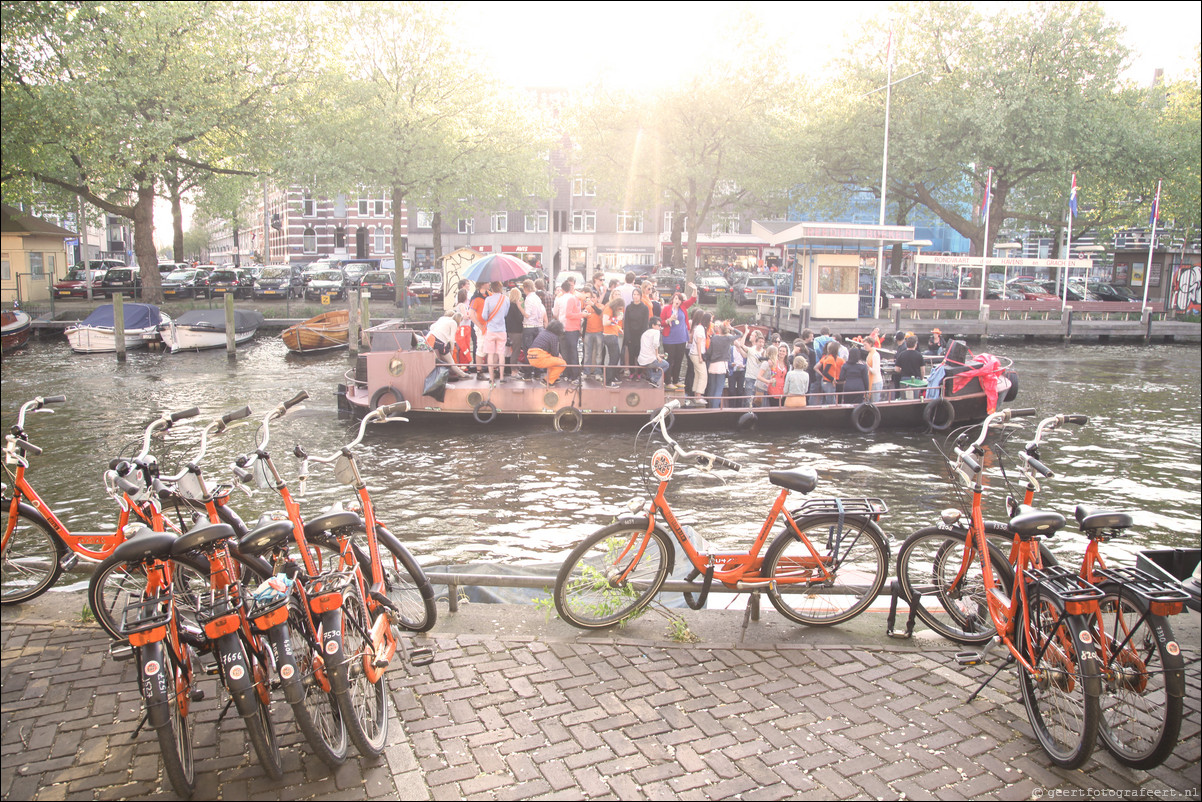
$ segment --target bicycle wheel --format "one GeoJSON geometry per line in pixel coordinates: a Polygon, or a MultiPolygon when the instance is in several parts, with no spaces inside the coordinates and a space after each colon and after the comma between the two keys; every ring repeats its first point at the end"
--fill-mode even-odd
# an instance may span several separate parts
{"type": "MultiPolygon", "coordinates": [[[[984,644],[994,637],[996,629],[988,610],[980,557],[975,547],[969,549],[965,532],[929,527],[916,532],[906,539],[898,553],[897,576],[902,593],[911,607],[930,628],[944,637],[959,643],[973,645],[984,644]]],[[[996,583],[1008,595],[1013,582],[1013,571],[1005,555],[990,543],[991,565],[996,583]]]]}
{"type": "Polygon", "coordinates": [[[388,722],[387,693],[385,674],[381,673],[377,681],[373,683],[367,675],[365,662],[371,662],[373,651],[370,636],[370,623],[367,610],[356,584],[352,584],[344,593],[342,609],[343,658],[345,662],[347,692],[337,694],[339,710],[350,738],[362,756],[376,756],[382,753],[387,740],[388,722]]]}
{"type": "Polygon", "coordinates": [[[325,670],[317,642],[309,633],[308,619],[295,603],[290,611],[286,626],[290,647],[297,664],[299,682],[302,698],[291,705],[295,721],[314,753],[329,766],[336,768],[345,762],[348,745],[347,731],[333,693],[324,689],[318,674],[325,670]]]}
{"type": "Polygon", "coordinates": [[[1105,747],[1124,765],[1146,770],[1161,764],[1175,748],[1183,717],[1184,662],[1167,618],[1155,615],[1144,616],[1143,606],[1114,588],[1104,588],[1108,593],[1099,603],[1099,618],[1094,632],[1097,637],[1102,679],[1100,736],[1105,747]]]}
{"type": "Polygon", "coordinates": [[[1056,600],[1042,593],[1037,586],[1028,585],[1028,606],[1020,609],[1016,620],[1015,643],[1019,653],[1035,670],[1029,670],[1018,662],[1020,689],[1032,728],[1042,747],[1056,765],[1068,769],[1077,768],[1087,760],[1097,740],[1100,720],[1099,695],[1101,686],[1097,658],[1089,623],[1083,616],[1067,615],[1056,600]]]}
{"type": "Polygon", "coordinates": [[[42,594],[56,582],[62,573],[61,559],[66,554],[66,547],[53,532],[41,522],[20,512],[10,520],[10,500],[5,498],[0,519],[0,531],[5,537],[0,573],[0,601],[4,605],[26,602],[42,594]],[[9,535],[10,523],[13,528],[9,535]]]}
{"type": "Polygon", "coordinates": [[[436,610],[433,590],[421,567],[406,548],[392,536],[381,533],[377,540],[377,551],[383,572],[387,596],[396,608],[394,620],[403,628],[415,632],[425,632],[431,629],[436,621],[436,610]]]}
{"type": "Polygon", "coordinates": [[[768,584],[768,598],[783,616],[798,623],[814,626],[832,625],[849,620],[864,611],[880,594],[888,573],[888,547],[884,537],[873,523],[861,520],[840,520],[833,515],[796,520],[798,527],[832,576],[829,581],[821,580],[822,574],[811,550],[788,526],[770,545],[765,555],[761,574],[778,580],[768,584]],[[814,580],[810,582],[790,582],[785,579],[814,580]]]}
{"type": "Polygon", "coordinates": [[[673,563],[673,546],[667,535],[654,528],[643,547],[644,524],[615,523],[594,533],[571,552],[558,573],[553,592],[556,609],[563,620],[578,628],[593,629],[608,627],[630,617],[648,604],[662,585],[673,563]]]}
{"type": "Polygon", "coordinates": [[[190,665],[178,666],[170,659],[163,659],[165,647],[161,642],[145,649],[141,660],[142,676],[149,680],[143,683],[148,710],[161,705],[165,707],[165,722],[154,728],[162,756],[164,771],[176,793],[181,797],[189,798],[195,790],[195,771],[193,754],[192,719],[184,713],[190,701],[190,683],[188,679],[194,663],[190,646],[185,649],[186,660],[190,665]],[[152,682],[149,678],[161,671],[164,682],[152,682]]]}
{"type": "MultiPolygon", "coordinates": [[[[139,564],[132,564],[110,556],[99,564],[89,580],[88,593],[88,604],[98,624],[114,639],[122,639],[121,618],[127,606],[142,600],[147,584],[146,566],[139,564]]],[[[172,559],[173,593],[181,625],[198,629],[197,613],[201,594],[208,590],[209,583],[208,564],[201,559],[183,555],[172,559]]]]}

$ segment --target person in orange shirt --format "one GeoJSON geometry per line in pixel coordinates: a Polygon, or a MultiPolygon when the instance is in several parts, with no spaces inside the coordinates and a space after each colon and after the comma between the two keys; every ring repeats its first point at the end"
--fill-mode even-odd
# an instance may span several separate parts
{"type": "Polygon", "coordinates": [[[598,379],[603,378],[603,367],[605,359],[605,350],[603,324],[603,308],[594,287],[590,286],[586,291],[586,296],[583,307],[585,315],[584,326],[584,355],[583,370],[586,375],[591,375],[598,379]]]}
{"type": "Polygon", "coordinates": [[[842,367],[844,361],[838,356],[839,350],[838,342],[833,341],[827,343],[826,352],[818,364],[817,369],[822,385],[822,394],[816,400],[816,404],[834,404],[839,403],[836,387],[842,367]]]}

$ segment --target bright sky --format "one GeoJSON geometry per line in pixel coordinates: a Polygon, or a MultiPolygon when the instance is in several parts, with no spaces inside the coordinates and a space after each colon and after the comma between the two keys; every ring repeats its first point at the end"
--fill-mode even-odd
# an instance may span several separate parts
{"type": "MultiPolygon", "coordinates": [[[[721,3],[597,2],[554,3],[534,2],[469,2],[462,5],[463,33],[472,52],[503,81],[520,86],[581,87],[601,78],[623,87],[651,87],[671,83],[696,69],[717,48],[721,34],[740,16],[757,16],[771,35],[783,37],[789,44],[782,55],[797,72],[816,76],[835,55],[849,30],[890,6],[883,2],[828,3],[824,2],[721,3]]],[[[1127,42],[1134,52],[1127,78],[1142,85],[1150,83],[1155,67],[1164,67],[1169,77],[1182,75],[1193,60],[1202,29],[1202,2],[1133,2],[1117,1],[1101,3],[1109,16],[1127,28],[1127,42]]],[[[1000,3],[980,2],[978,8],[1000,7],[1000,3]]]]}

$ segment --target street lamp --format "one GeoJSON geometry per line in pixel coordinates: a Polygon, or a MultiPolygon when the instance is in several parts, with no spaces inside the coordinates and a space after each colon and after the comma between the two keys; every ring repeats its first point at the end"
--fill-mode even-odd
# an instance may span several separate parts
{"type": "Polygon", "coordinates": [[[921,251],[923,247],[930,247],[934,244],[928,239],[922,239],[920,240],[912,240],[903,244],[907,247],[913,247],[917,250],[915,263],[914,276],[914,286],[913,295],[916,297],[918,276],[918,264],[917,260],[921,255],[921,251]]]}

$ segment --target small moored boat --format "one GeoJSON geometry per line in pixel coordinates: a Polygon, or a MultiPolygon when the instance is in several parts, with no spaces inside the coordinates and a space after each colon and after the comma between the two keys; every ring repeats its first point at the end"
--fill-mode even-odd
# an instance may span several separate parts
{"type": "Polygon", "coordinates": [[[310,353],[326,351],[347,347],[348,341],[349,309],[337,309],[316,316],[286,329],[280,336],[289,350],[298,353],[310,353]]]}
{"type": "Polygon", "coordinates": [[[20,347],[26,343],[32,334],[32,320],[30,315],[20,310],[7,310],[2,311],[2,339],[0,339],[0,350],[5,353],[20,347]]]}
{"type": "MultiPolygon", "coordinates": [[[[178,319],[163,324],[160,328],[160,335],[170,351],[207,349],[224,347],[227,342],[225,310],[221,309],[206,310],[191,310],[180,315],[178,319]]],[[[234,310],[234,344],[240,344],[252,338],[264,321],[264,317],[260,312],[251,310],[234,310]]]]}
{"type": "MultiPolygon", "coordinates": [[[[114,305],[106,304],[96,309],[80,323],[66,329],[65,333],[73,351],[80,353],[116,352],[115,318],[114,305]]],[[[124,340],[126,349],[142,347],[159,338],[158,327],[168,319],[156,306],[137,303],[123,303],[124,340]]]]}

